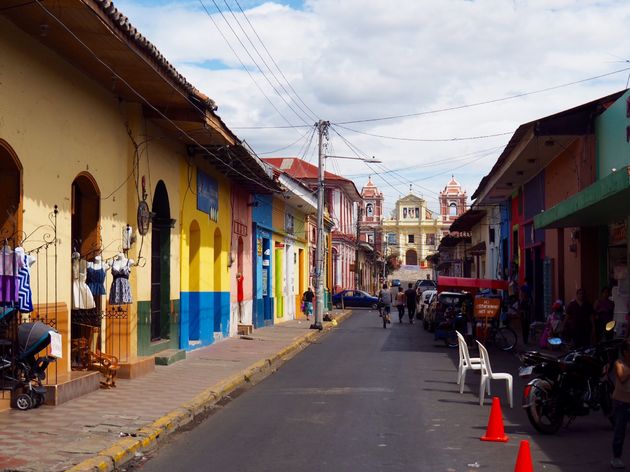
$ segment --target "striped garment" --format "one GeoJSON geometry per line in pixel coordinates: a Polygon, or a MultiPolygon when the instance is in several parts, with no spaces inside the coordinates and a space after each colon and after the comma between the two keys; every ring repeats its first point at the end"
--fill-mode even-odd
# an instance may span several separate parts
{"type": "Polygon", "coordinates": [[[18,308],[20,312],[29,313],[33,311],[32,292],[30,284],[30,274],[28,260],[29,256],[25,254],[23,256],[23,263],[17,274],[18,298],[18,308]]]}

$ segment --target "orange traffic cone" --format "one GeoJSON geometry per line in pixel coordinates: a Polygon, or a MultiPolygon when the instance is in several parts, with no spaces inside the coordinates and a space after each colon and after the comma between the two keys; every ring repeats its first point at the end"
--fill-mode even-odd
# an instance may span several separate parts
{"type": "Polygon", "coordinates": [[[505,435],[500,404],[500,399],[497,397],[493,397],[491,411],[487,427],[486,434],[480,438],[483,441],[507,442],[509,438],[505,435]]]}
{"type": "Polygon", "coordinates": [[[533,472],[533,467],[531,455],[529,442],[526,440],[521,440],[520,445],[514,472],[533,472]]]}

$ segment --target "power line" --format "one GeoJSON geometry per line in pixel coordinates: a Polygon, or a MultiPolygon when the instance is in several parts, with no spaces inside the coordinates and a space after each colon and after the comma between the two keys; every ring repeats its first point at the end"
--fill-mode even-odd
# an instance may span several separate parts
{"type": "MultiPolygon", "coordinates": [[[[488,148],[454,156],[430,161],[430,162],[409,166],[402,168],[394,169],[391,171],[407,171],[411,169],[416,169],[440,166],[449,163],[470,159],[475,160],[477,155],[496,151],[503,148],[504,145],[488,148]]],[[[368,177],[371,173],[362,173],[358,174],[351,174],[346,176],[355,178],[362,177],[368,177]]],[[[388,170],[385,174],[391,173],[388,170]]]]}
{"type": "Polygon", "coordinates": [[[291,90],[297,98],[312,115],[317,119],[319,119],[317,114],[306,104],[292,86],[290,81],[288,80],[275,59],[268,49],[251,22],[243,9],[240,4],[238,0],[234,0],[249,25],[259,41],[262,46],[268,55],[271,59],[277,70],[280,74],[291,90]]]}
{"type": "Polygon", "coordinates": [[[266,186],[259,181],[252,178],[244,174],[219,157],[208,150],[155,106],[122,77],[108,64],[104,61],[64,23],[41,2],[38,1],[37,4],[45,13],[53,19],[64,29],[93,56],[96,61],[106,68],[118,79],[123,83],[139,98],[145,103],[162,118],[170,123],[176,129],[203,150],[210,156],[215,158],[238,174],[275,194],[276,190],[266,186]]]}
{"type": "Polygon", "coordinates": [[[509,135],[513,134],[513,131],[492,134],[464,137],[438,138],[421,138],[401,137],[384,135],[366,132],[354,129],[340,124],[335,124],[340,128],[356,133],[378,138],[401,141],[422,142],[453,142],[485,139],[509,135]]]}
{"type": "MultiPolygon", "coordinates": [[[[304,118],[305,115],[300,115],[295,109],[278,90],[271,81],[254,58],[245,45],[232,26],[215,0],[211,0],[217,10],[234,36],[250,59],[251,60],[275,93],[276,93],[285,104],[295,115],[299,119],[305,123],[308,123],[309,119],[304,118]]],[[[199,0],[208,15],[210,15],[203,2],[203,0],[199,0]]],[[[216,23],[214,22],[216,27],[216,23]]]]}
{"type": "Polygon", "coordinates": [[[301,141],[305,139],[306,139],[310,132],[311,136],[315,131],[316,128],[314,126],[310,129],[295,141],[290,144],[283,147],[279,148],[269,151],[261,152],[257,152],[258,155],[274,154],[275,153],[289,148],[297,144],[301,141]]]}
{"type": "Polygon", "coordinates": [[[288,119],[278,108],[264,91],[253,75],[246,66],[234,48],[208,10],[202,0],[199,1],[206,14],[210,19],[215,27],[230,49],[250,78],[254,84],[272,107],[285,122],[289,125],[287,128],[296,128],[297,126],[293,125],[288,119]]]}
{"type": "Polygon", "coordinates": [[[505,97],[467,104],[419,112],[379,117],[346,121],[336,122],[336,126],[357,123],[361,123],[391,120],[409,117],[420,116],[480,106],[514,99],[555,90],[566,87],[618,74],[624,72],[629,71],[630,67],[625,68],[591,77],[540,89],[528,92],[525,92],[505,97]]]}

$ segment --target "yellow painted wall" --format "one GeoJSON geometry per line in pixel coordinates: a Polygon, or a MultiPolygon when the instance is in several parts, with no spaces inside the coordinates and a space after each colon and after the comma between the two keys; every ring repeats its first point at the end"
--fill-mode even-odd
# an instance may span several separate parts
{"type": "Polygon", "coordinates": [[[182,197],[178,211],[178,230],[181,234],[181,251],[182,255],[181,274],[181,291],[191,291],[189,284],[190,277],[188,260],[189,256],[190,227],[193,220],[199,225],[201,239],[200,262],[200,269],[198,290],[202,292],[212,292],[217,291],[230,292],[228,258],[230,247],[231,230],[230,181],[214,170],[199,158],[192,163],[180,161],[179,175],[180,193],[182,197]],[[207,214],[197,209],[196,189],[197,185],[197,165],[205,173],[217,181],[219,189],[219,216],[217,222],[212,221],[207,214]],[[218,256],[219,268],[215,268],[215,259],[217,255],[215,251],[215,237],[218,228],[220,234],[221,242],[218,256]]]}
{"type": "MultiPolygon", "coordinates": [[[[88,79],[79,71],[0,17],[0,69],[3,75],[0,90],[0,137],[9,143],[18,156],[23,167],[23,230],[32,235],[24,244],[27,251],[41,243],[49,218],[54,205],[59,205],[58,226],[58,270],[56,282],[59,303],[71,304],[71,184],[79,172],[88,172],[97,182],[101,195],[101,237],[104,249],[103,257],[113,257],[121,248],[122,229],[129,223],[136,228],[137,191],[133,174],[134,148],[127,133],[126,122],[134,139],[139,143],[145,141],[147,133],[152,138],[140,150],[137,176],[146,176],[150,195],[160,179],[165,182],[169,195],[172,218],[177,218],[177,204],[180,200],[179,160],[183,158],[183,146],[163,137],[159,130],[146,124],[139,105],[120,103],[115,95],[88,79]]],[[[143,241],[143,252],[139,255],[140,238],[128,255],[145,265],[133,268],[131,282],[134,300],[150,300],[151,242],[150,233],[143,241]]],[[[179,239],[174,230],[171,241],[171,298],[179,298],[179,239]]],[[[124,336],[124,354],[133,357],[136,352],[136,305],[132,305],[124,336]]],[[[45,297],[45,279],[32,276],[33,294],[39,292],[40,302],[53,302],[54,274],[50,268],[48,280],[49,292],[45,297]]],[[[61,371],[69,370],[69,319],[59,319],[58,328],[64,336],[64,358],[59,363],[61,371]]],[[[42,273],[45,265],[44,254],[40,253],[37,264],[42,273]]],[[[54,265],[53,253],[48,253],[49,267],[54,265]]],[[[110,274],[105,284],[108,291],[111,280],[110,274]]]]}

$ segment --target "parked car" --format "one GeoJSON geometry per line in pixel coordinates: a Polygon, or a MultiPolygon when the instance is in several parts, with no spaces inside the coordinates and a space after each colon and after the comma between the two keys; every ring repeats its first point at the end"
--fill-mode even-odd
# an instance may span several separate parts
{"type": "Polygon", "coordinates": [[[391,284],[392,287],[397,287],[401,286],[401,280],[399,279],[392,279],[391,284]]]}
{"type": "Polygon", "coordinates": [[[343,298],[343,307],[363,307],[377,309],[378,305],[378,298],[366,292],[358,290],[344,290],[332,296],[332,302],[335,307],[342,308],[342,298],[343,298]]]}
{"type": "Polygon", "coordinates": [[[419,319],[423,319],[433,298],[437,294],[437,290],[426,290],[420,294],[420,299],[418,309],[418,315],[419,319]]]}
{"type": "Polygon", "coordinates": [[[441,320],[447,308],[452,306],[456,312],[460,310],[464,302],[467,301],[472,309],[472,298],[471,294],[464,292],[441,292],[433,297],[425,314],[423,322],[423,328],[432,332],[441,320]]]}
{"type": "Polygon", "coordinates": [[[437,290],[437,282],[433,280],[429,279],[418,279],[415,284],[415,288],[418,293],[422,293],[427,290],[437,290]]]}

